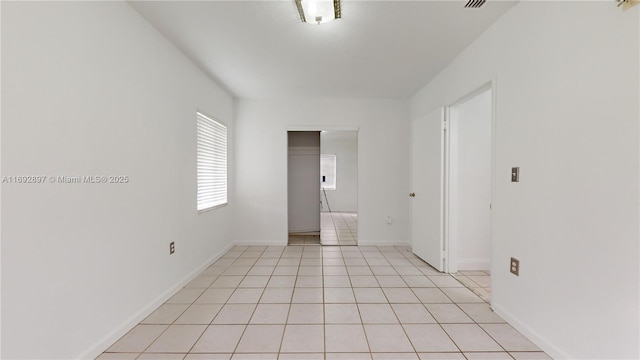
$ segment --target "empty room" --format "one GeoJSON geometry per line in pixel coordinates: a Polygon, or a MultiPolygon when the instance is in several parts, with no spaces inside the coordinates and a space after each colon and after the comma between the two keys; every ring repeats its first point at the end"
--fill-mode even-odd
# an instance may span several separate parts
{"type": "Polygon", "coordinates": [[[485,0],[411,1],[311,0],[221,1],[133,1],[1,1],[0,236],[1,359],[195,360],[199,359],[342,360],[507,359],[640,359],[640,11],[639,0],[513,1],[485,0]]]}

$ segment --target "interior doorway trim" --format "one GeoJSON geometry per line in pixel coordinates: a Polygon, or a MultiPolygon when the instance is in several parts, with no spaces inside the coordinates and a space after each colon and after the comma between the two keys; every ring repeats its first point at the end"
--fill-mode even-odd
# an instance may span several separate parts
{"type": "MultiPolygon", "coordinates": [[[[494,262],[493,225],[494,219],[492,210],[495,199],[496,155],[497,128],[496,113],[496,103],[497,83],[495,77],[449,104],[446,108],[448,114],[447,118],[448,126],[450,129],[452,118],[451,114],[452,110],[479,95],[487,91],[491,92],[490,106],[491,128],[490,133],[491,139],[490,162],[490,215],[489,232],[491,252],[490,268],[492,273],[494,270],[494,262]]],[[[452,217],[450,211],[452,210],[450,201],[451,175],[451,158],[452,144],[451,131],[448,131],[446,136],[445,159],[444,167],[446,182],[443,197],[445,200],[444,212],[445,236],[444,241],[447,252],[446,256],[448,265],[445,272],[454,273],[458,271],[457,257],[458,243],[450,237],[452,226],[456,226],[451,221],[452,217]]]]}
{"type": "Polygon", "coordinates": [[[303,126],[297,125],[293,125],[287,127],[286,131],[340,131],[359,131],[359,126],[333,126],[317,125],[303,126]]]}
{"type": "Polygon", "coordinates": [[[491,80],[476,88],[470,92],[463,96],[452,102],[448,107],[454,107],[459,105],[483,93],[488,90],[492,90],[492,108],[493,106],[493,100],[494,96],[493,96],[495,80],[491,80]]]}

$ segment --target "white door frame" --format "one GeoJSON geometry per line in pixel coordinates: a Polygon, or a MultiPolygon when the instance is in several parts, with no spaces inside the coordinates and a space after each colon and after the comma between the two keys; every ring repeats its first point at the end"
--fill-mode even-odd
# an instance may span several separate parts
{"type": "MultiPolygon", "coordinates": [[[[443,212],[444,229],[443,233],[444,237],[446,265],[445,272],[450,273],[454,273],[458,271],[458,263],[457,252],[458,246],[456,238],[451,236],[451,229],[457,226],[455,218],[451,216],[450,192],[450,155],[452,147],[456,140],[451,138],[451,109],[490,89],[491,93],[491,166],[490,206],[493,208],[495,192],[496,140],[496,80],[495,78],[463,96],[446,107],[447,116],[446,117],[448,131],[445,134],[444,169],[444,176],[443,199],[444,199],[443,212]]],[[[491,209],[490,216],[491,271],[494,272],[493,249],[493,214],[491,209]]]]}

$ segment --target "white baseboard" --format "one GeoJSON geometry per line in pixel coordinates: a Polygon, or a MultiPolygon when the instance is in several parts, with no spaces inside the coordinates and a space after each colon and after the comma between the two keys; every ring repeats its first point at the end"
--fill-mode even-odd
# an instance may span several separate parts
{"type": "Polygon", "coordinates": [[[321,229],[316,229],[314,228],[310,229],[306,228],[308,229],[290,229],[288,230],[288,234],[298,234],[311,233],[315,233],[319,234],[321,231],[321,229]]]}
{"type": "Polygon", "coordinates": [[[554,359],[570,359],[575,358],[568,355],[538,333],[522,322],[516,317],[496,304],[493,300],[491,306],[496,314],[501,317],[514,328],[521,333],[546,353],[554,359]]]}
{"type": "Polygon", "coordinates": [[[357,244],[359,245],[357,246],[410,246],[411,244],[410,242],[406,241],[372,241],[358,240],[357,244]]]}
{"type": "Polygon", "coordinates": [[[491,270],[491,263],[490,259],[458,259],[457,270],[487,270],[487,271],[491,270]]]}
{"type": "Polygon", "coordinates": [[[286,246],[287,244],[287,240],[282,240],[284,241],[236,241],[232,244],[235,246],[286,246]]]}
{"type": "MultiPolygon", "coordinates": [[[[236,241],[232,244],[235,246],[286,246],[288,241],[236,241]]],[[[362,241],[358,240],[357,245],[362,246],[410,246],[411,244],[410,242],[398,241],[362,241]]]]}
{"type": "Polygon", "coordinates": [[[230,250],[234,245],[232,242],[223,249],[190,273],[139,311],[110,333],[81,355],[76,359],[94,359],[106,350],[110,346],[132,329],[172,296],[230,250]]]}
{"type": "Polygon", "coordinates": [[[291,232],[290,231],[289,236],[320,236],[320,232],[318,229],[318,231],[300,232],[293,233],[291,232]]]}

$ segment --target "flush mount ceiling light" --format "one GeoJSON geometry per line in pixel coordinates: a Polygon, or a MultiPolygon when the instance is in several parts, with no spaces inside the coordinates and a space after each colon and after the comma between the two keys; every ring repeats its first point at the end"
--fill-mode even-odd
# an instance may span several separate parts
{"type": "Polygon", "coordinates": [[[616,0],[618,8],[620,6],[622,6],[625,11],[636,5],[640,4],[640,0],[616,0]]]}
{"type": "Polygon", "coordinates": [[[296,5],[302,22],[315,22],[318,24],[325,23],[336,19],[341,18],[341,13],[340,0],[295,0],[296,5]]]}
{"type": "Polygon", "coordinates": [[[463,7],[468,8],[479,8],[487,1],[485,0],[469,0],[465,6],[463,7]]]}

